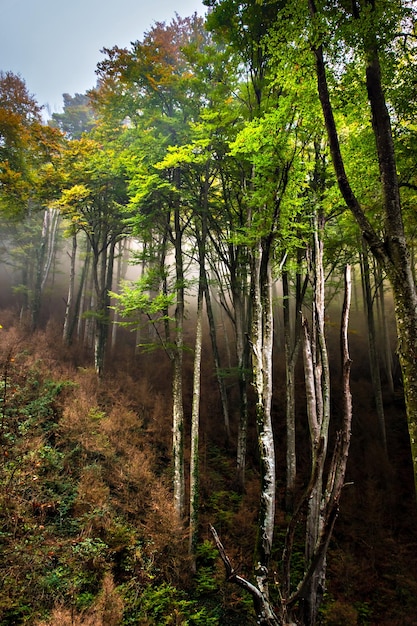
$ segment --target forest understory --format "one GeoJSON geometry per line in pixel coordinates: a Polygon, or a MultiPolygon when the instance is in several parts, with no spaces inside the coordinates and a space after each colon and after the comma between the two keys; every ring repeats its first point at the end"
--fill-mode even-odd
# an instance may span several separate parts
{"type": "MultiPolygon", "coordinates": [[[[108,372],[99,380],[89,356],[77,347],[62,347],[62,329],[51,320],[44,329],[31,334],[18,324],[16,311],[2,311],[0,338],[1,374],[0,436],[2,449],[0,474],[0,624],[69,625],[95,626],[184,624],[211,625],[256,624],[251,598],[225,581],[224,569],[209,531],[210,523],[215,527],[232,562],[241,576],[251,577],[260,492],[256,428],[252,414],[249,427],[245,493],[237,489],[234,444],[226,447],[209,346],[204,346],[201,411],[200,460],[200,524],[195,572],[189,557],[186,524],[178,523],[172,500],[170,364],[160,353],[135,355],[131,335],[122,333],[108,372]]],[[[388,458],[380,444],[366,354],[366,339],[351,321],[353,419],[351,448],[345,486],[327,560],[327,587],[318,622],[328,626],[413,626],[417,612],[417,540],[416,507],[406,419],[401,390],[385,400],[388,458]]],[[[277,514],[271,571],[276,570],[271,596],[279,594],[280,559],[288,520],[285,511],[285,375],[279,349],[275,358],[273,412],[277,460],[277,514]]],[[[306,422],[302,378],[298,387],[297,452],[300,476],[309,474],[309,452],[303,445],[306,422]]],[[[187,442],[191,401],[192,359],[186,356],[184,369],[187,442]]],[[[303,567],[304,537],[296,532],[292,571],[295,577],[303,567]]],[[[337,383],[332,384],[332,411],[337,429],[340,394],[337,383]]],[[[337,361],[337,345],[329,330],[330,359],[337,361]]],[[[231,407],[236,390],[231,379],[229,389],[231,407]]],[[[232,435],[237,430],[232,416],[232,435]]]]}

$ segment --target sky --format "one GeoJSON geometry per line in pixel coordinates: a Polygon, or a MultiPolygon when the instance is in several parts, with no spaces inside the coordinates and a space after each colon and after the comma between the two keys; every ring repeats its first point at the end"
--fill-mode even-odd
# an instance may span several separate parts
{"type": "Polygon", "coordinates": [[[45,105],[48,114],[62,110],[62,93],[84,93],[96,83],[95,69],[98,62],[105,57],[99,51],[105,47],[129,47],[131,42],[142,39],[144,33],[157,21],[170,22],[176,13],[181,17],[187,17],[196,12],[202,16],[207,11],[200,0],[0,0],[0,70],[14,72],[24,80],[29,91],[40,105],[45,105]]]}

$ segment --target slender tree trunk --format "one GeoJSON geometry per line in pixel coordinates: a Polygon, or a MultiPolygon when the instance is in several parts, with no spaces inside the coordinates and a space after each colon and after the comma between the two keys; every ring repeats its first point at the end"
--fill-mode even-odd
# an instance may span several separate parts
{"type": "Polygon", "coordinates": [[[380,335],[383,348],[382,352],[384,368],[388,390],[392,398],[394,395],[393,361],[393,354],[391,346],[389,329],[388,326],[388,319],[385,300],[385,283],[380,266],[376,263],[377,283],[377,292],[379,296],[380,312],[380,335]]]}
{"type": "Polygon", "coordinates": [[[196,216],[196,236],[198,248],[199,278],[197,300],[197,309],[196,332],[193,378],[193,393],[191,427],[190,475],[190,516],[189,539],[189,550],[193,560],[193,569],[196,570],[196,564],[195,557],[198,540],[199,500],[199,429],[201,374],[203,323],[203,305],[205,293],[207,299],[207,278],[205,266],[206,262],[206,244],[208,233],[207,219],[208,213],[208,174],[206,170],[206,177],[203,189],[203,199],[201,216],[196,216]],[[199,223],[201,223],[201,234],[199,230],[199,223]]]}
{"type": "MultiPolygon", "coordinates": [[[[309,498],[306,528],[306,562],[311,562],[315,551],[317,542],[323,530],[322,501],[324,468],[327,452],[330,417],[330,375],[325,333],[325,286],[323,262],[323,245],[322,240],[323,218],[314,218],[314,243],[310,263],[314,293],[313,308],[313,326],[315,333],[310,337],[306,321],[303,322],[304,334],[303,350],[306,388],[307,394],[307,408],[311,445],[311,493],[309,498]]],[[[325,577],[325,554],[319,568],[311,575],[304,599],[304,620],[306,624],[314,624],[324,591],[325,577]]]]}
{"type": "Polygon", "coordinates": [[[44,212],[48,223],[46,236],[47,240],[47,247],[46,245],[47,252],[43,272],[41,286],[41,291],[43,291],[49,276],[50,270],[56,255],[57,239],[57,235],[60,218],[60,214],[58,209],[48,209],[44,212]]]}
{"type": "Polygon", "coordinates": [[[208,323],[214,362],[216,377],[221,401],[223,420],[225,430],[226,442],[226,446],[228,446],[230,439],[230,430],[229,407],[227,393],[224,378],[221,373],[221,359],[218,344],[216,328],[210,292],[210,290],[207,279],[207,274],[205,271],[204,286],[205,300],[208,323]]]}
{"type": "Polygon", "coordinates": [[[250,350],[248,342],[251,322],[250,317],[251,313],[248,303],[248,283],[246,266],[247,260],[247,251],[240,246],[234,253],[230,271],[231,293],[234,314],[233,318],[235,333],[237,370],[239,398],[239,414],[236,463],[236,477],[238,489],[243,492],[245,488],[246,457],[247,451],[248,407],[248,375],[250,360],[250,350]]]}
{"type": "Polygon", "coordinates": [[[41,299],[49,274],[52,263],[56,253],[56,243],[59,220],[59,211],[55,209],[44,209],[44,216],[40,242],[36,257],[36,265],[34,286],[32,291],[30,307],[31,311],[31,327],[33,331],[38,326],[41,304],[41,299]]]}
{"type": "Polygon", "coordinates": [[[243,491],[245,487],[246,455],[247,451],[248,406],[247,376],[248,368],[247,331],[245,309],[242,295],[235,293],[233,300],[234,302],[237,362],[238,376],[239,402],[239,414],[236,468],[236,475],[238,488],[243,491]]]}
{"type": "MultiPolygon", "coordinates": [[[[190,514],[189,537],[189,550],[193,560],[193,569],[196,570],[195,560],[195,556],[198,539],[199,499],[199,421],[200,403],[201,371],[202,345],[202,320],[205,276],[204,267],[201,267],[200,273],[197,303],[196,337],[195,342],[194,364],[193,377],[193,394],[191,424],[191,441],[190,464],[190,514]]],[[[199,263],[204,262],[204,257],[199,263]]]]}
{"type": "Polygon", "coordinates": [[[182,242],[182,234],[179,207],[174,210],[174,225],[175,233],[174,237],[176,278],[176,299],[175,320],[176,330],[175,345],[173,357],[173,444],[172,448],[173,466],[174,506],[179,520],[184,517],[184,499],[185,495],[184,472],[184,418],[182,378],[183,372],[184,326],[184,276],[182,242]]]}
{"type": "Polygon", "coordinates": [[[222,302],[222,296],[220,293],[220,302],[218,302],[216,298],[210,298],[215,301],[219,316],[219,325],[221,329],[223,338],[226,355],[226,367],[231,368],[232,366],[232,360],[228,329],[226,321],[228,319],[225,315],[225,311],[222,302]]]}
{"type": "Polygon", "coordinates": [[[94,357],[95,367],[97,375],[101,377],[104,371],[105,356],[109,332],[109,320],[110,292],[112,287],[116,239],[112,238],[110,242],[103,245],[99,256],[95,258],[94,269],[94,280],[95,284],[97,301],[95,313],[95,328],[94,357]]]}
{"type": "Polygon", "coordinates": [[[284,334],[284,342],[286,369],[286,434],[287,438],[286,447],[286,508],[291,510],[293,505],[293,498],[296,476],[296,450],[295,427],[295,377],[294,375],[295,361],[292,357],[292,349],[290,315],[290,300],[288,272],[284,271],[282,276],[283,296],[284,334]]]}
{"type": "Polygon", "coordinates": [[[90,349],[94,346],[94,336],[95,328],[94,311],[96,308],[96,300],[94,282],[94,253],[91,248],[91,256],[89,264],[83,299],[83,313],[85,317],[85,321],[83,331],[83,342],[84,346],[90,349]]]}
{"type": "Polygon", "coordinates": [[[260,241],[258,247],[253,250],[251,262],[252,292],[252,306],[251,339],[254,387],[256,394],[256,415],[260,461],[261,483],[260,510],[258,528],[258,536],[256,552],[256,574],[258,587],[265,597],[268,598],[268,571],[273,541],[275,514],[275,495],[276,491],[275,482],[275,453],[271,414],[272,398],[272,369],[273,335],[272,280],[271,274],[269,245],[260,241]]]}
{"type": "Polygon", "coordinates": [[[368,343],[370,363],[371,377],[374,395],[376,412],[378,420],[381,443],[386,453],[387,447],[384,410],[382,392],[377,344],[373,301],[371,288],[369,263],[368,256],[368,251],[365,243],[363,243],[362,254],[362,267],[365,296],[365,307],[367,319],[368,333],[368,343]]]}
{"type": "Polygon", "coordinates": [[[73,320],[69,334],[70,334],[70,342],[75,331],[75,324],[76,326],[76,335],[78,340],[85,342],[85,331],[86,321],[83,317],[83,315],[88,309],[87,302],[89,299],[87,292],[90,281],[91,269],[91,245],[88,239],[86,241],[86,250],[76,299],[73,320]]]}
{"type": "Polygon", "coordinates": [[[95,295],[96,301],[94,313],[94,365],[98,377],[102,377],[104,365],[105,337],[107,327],[105,318],[106,316],[106,297],[105,292],[107,260],[107,248],[105,245],[99,254],[95,252],[93,260],[93,273],[95,288],[95,295]]]}
{"type": "MultiPolygon", "coordinates": [[[[230,296],[234,313],[230,312],[224,289],[222,277],[216,268],[214,268],[219,281],[221,314],[226,311],[233,325],[235,336],[235,346],[237,378],[239,397],[238,414],[239,415],[237,445],[236,472],[236,481],[238,489],[244,491],[245,483],[248,417],[248,374],[250,358],[250,350],[248,341],[250,322],[250,305],[248,297],[248,255],[245,245],[235,246],[230,246],[227,254],[228,262],[227,266],[229,271],[230,296]]],[[[227,341],[227,332],[225,329],[225,338],[229,364],[230,367],[230,354],[227,341]]]]}
{"type": "Polygon", "coordinates": [[[68,291],[64,321],[63,330],[63,340],[65,344],[69,345],[71,340],[70,333],[72,316],[74,315],[73,310],[73,303],[75,284],[75,269],[76,263],[77,241],[77,235],[75,231],[72,236],[72,248],[70,256],[70,275],[68,291]]]}
{"type": "MultiPolygon", "coordinates": [[[[116,275],[116,285],[115,289],[118,291],[122,275],[122,267],[123,263],[124,251],[123,241],[121,240],[117,243],[118,250],[117,254],[116,275]]],[[[111,329],[111,352],[114,353],[116,345],[117,339],[117,332],[119,327],[118,322],[118,312],[117,308],[115,309],[111,329]]]]}
{"type": "Polygon", "coordinates": [[[291,307],[289,286],[288,279],[288,272],[284,271],[282,276],[283,294],[284,302],[283,306],[284,316],[284,345],[286,369],[286,432],[287,436],[286,451],[286,508],[287,512],[292,512],[294,504],[294,494],[297,470],[296,447],[295,398],[295,374],[301,340],[301,308],[307,283],[307,278],[301,287],[301,277],[299,272],[297,272],[296,281],[296,287],[294,323],[292,325],[290,315],[291,307]]]}

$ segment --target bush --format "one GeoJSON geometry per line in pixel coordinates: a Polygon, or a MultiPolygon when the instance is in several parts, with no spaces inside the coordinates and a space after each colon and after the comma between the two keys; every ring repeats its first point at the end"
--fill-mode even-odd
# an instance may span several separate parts
{"type": "Polygon", "coordinates": [[[196,601],[187,599],[184,593],[171,585],[165,583],[159,586],[149,585],[140,594],[138,589],[130,585],[125,586],[125,602],[128,608],[125,612],[123,624],[133,626],[138,624],[149,626],[217,626],[218,619],[209,615],[204,607],[198,608],[196,601]]]}

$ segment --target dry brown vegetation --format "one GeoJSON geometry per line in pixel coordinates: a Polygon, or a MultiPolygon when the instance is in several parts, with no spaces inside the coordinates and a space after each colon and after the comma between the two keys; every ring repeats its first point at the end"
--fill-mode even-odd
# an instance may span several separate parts
{"type": "MultiPolygon", "coordinates": [[[[3,385],[0,502],[2,564],[0,568],[0,624],[115,626],[119,624],[253,624],[250,602],[234,589],[223,584],[223,571],[209,542],[208,523],[214,523],[240,572],[250,577],[259,493],[254,425],[250,431],[246,494],[239,495],[234,488],[234,452],[223,448],[223,432],[218,423],[219,412],[209,358],[205,363],[203,404],[201,450],[201,547],[197,575],[192,575],[188,556],[186,527],[177,524],[172,503],[170,464],[171,417],[168,362],[158,354],[134,357],[133,350],[121,346],[106,375],[100,382],[80,350],[61,347],[60,330],[52,325],[30,336],[16,326],[11,315],[3,314],[0,338],[3,385]]],[[[391,457],[385,460],[377,441],[375,420],[366,372],[357,368],[354,379],[355,417],[348,481],[328,560],[328,592],[321,618],[323,624],[393,626],[414,624],[417,598],[415,505],[407,453],[406,425],[402,408],[393,403],[386,408],[391,457]]],[[[278,381],[274,401],[278,448],[278,486],[281,499],[278,503],[276,552],[277,574],[286,522],[284,510],[283,389],[278,381]]],[[[309,465],[301,444],[305,423],[299,418],[300,466],[309,465]]],[[[300,543],[298,567],[302,567],[302,547],[300,543]]],[[[334,393],[334,408],[337,412],[337,384],[334,393]]],[[[283,380],[277,365],[277,381],[283,380]]]]}

